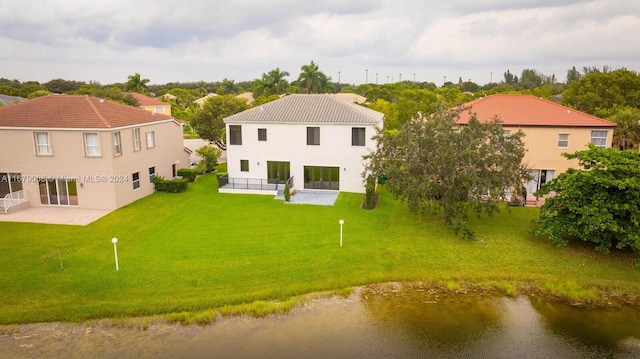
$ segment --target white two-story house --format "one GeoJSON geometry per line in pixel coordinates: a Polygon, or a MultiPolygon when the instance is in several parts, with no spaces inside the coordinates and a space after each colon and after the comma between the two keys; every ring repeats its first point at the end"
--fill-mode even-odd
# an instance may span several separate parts
{"type": "Polygon", "coordinates": [[[314,189],[364,193],[364,186],[361,174],[363,170],[363,156],[376,149],[376,143],[372,138],[376,132],[376,128],[383,128],[383,114],[327,94],[293,94],[225,118],[229,183],[220,188],[220,192],[235,192],[268,189],[268,185],[281,184],[289,180],[292,190],[303,190],[314,189]]]}
{"type": "MultiPolygon", "coordinates": [[[[85,95],[50,95],[0,108],[0,206],[9,205],[22,198],[31,206],[48,206],[111,210],[121,207],[154,192],[153,178],[158,175],[168,178],[176,176],[177,169],[189,166],[189,153],[185,151],[182,135],[182,126],[171,117],[85,95]]],[[[9,208],[0,208],[4,212],[9,208]]]]}

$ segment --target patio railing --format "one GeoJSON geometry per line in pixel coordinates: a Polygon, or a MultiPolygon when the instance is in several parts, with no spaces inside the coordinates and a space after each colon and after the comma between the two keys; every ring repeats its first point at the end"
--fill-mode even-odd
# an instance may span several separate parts
{"type": "Polygon", "coordinates": [[[274,191],[283,188],[285,183],[289,183],[290,188],[293,188],[293,175],[286,181],[282,181],[270,179],[242,178],[238,178],[228,177],[228,175],[223,175],[218,177],[219,188],[243,189],[250,190],[259,190],[274,191]]]}
{"type": "Polygon", "coordinates": [[[26,190],[18,190],[20,191],[13,192],[8,194],[1,200],[2,206],[1,210],[6,214],[7,214],[10,207],[26,202],[27,202],[26,190]]]}

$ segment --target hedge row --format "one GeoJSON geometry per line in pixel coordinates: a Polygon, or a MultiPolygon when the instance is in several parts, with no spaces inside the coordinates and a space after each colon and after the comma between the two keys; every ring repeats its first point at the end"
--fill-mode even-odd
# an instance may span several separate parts
{"type": "Polygon", "coordinates": [[[155,190],[159,192],[177,193],[186,191],[189,181],[187,178],[183,178],[168,180],[165,179],[160,176],[156,176],[154,179],[155,190]]]}

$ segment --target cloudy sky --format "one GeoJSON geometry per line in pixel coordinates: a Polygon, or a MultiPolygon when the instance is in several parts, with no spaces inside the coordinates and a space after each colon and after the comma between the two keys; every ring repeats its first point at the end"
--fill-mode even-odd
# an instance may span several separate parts
{"type": "Polygon", "coordinates": [[[589,66],[621,68],[640,71],[640,0],[328,0],[314,1],[292,0],[96,0],[0,0],[0,77],[44,82],[57,78],[106,84],[127,81],[127,76],[137,72],[154,84],[163,84],[168,82],[217,81],[227,78],[237,81],[252,80],[277,67],[290,73],[289,81],[297,78],[301,66],[313,61],[335,81],[357,84],[367,81],[380,84],[400,80],[431,81],[441,86],[446,75],[447,81],[470,80],[480,84],[501,80],[506,69],[517,75],[525,68],[533,68],[564,81],[568,68],[589,66]]]}

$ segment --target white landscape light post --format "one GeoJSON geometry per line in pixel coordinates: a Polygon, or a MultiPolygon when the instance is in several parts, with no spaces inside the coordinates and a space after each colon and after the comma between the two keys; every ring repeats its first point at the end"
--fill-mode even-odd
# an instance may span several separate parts
{"type": "Polygon", "coordinates": [[[118,242],[118,239],[114,237],[112,240],[111,240],[114,246],[115,263],[116,267],[116,271],[119,271],[118,258],[117,251],[117,247],[116,243],[118,242]]]}
{"type": "Polygon", "coordinates": [[[340,245],[342,248],[342,229],[344,222],[345,221],[341,219],[339,220],[340,228],[340,245]]]}

